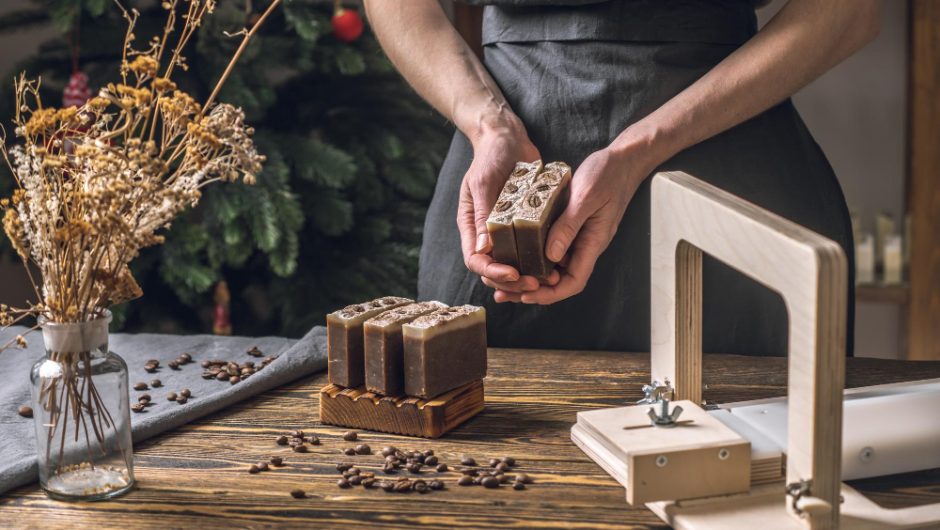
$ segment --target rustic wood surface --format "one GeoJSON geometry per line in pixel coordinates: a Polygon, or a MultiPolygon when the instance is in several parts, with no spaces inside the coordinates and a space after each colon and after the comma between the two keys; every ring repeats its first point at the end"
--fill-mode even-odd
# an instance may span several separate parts
{"type": "MultiPolygon", "coordinates": [[[[517,458],[519,471],[527,472],[536,481],[525,491],[455,486],[456,473],[447,473],[447,490],[428,493],[391,494],[379,490],[337,489],[335,463],[348,461],[377,472],[380,455],[347,457],[339,452],[352,444],[340,438],[345,429],[318,425],[317,396],[326,382],[326,374],[308,377],[136,446],[137,489],[126,496],[109,502],[71,504],[49,500],[34,485],[0,496],[0,527],[53,528],[235,528],[272,526],[318,528],[411,528],[417,526],[448,528],[666,528],[646,508],[628,508],[623,489],[571,443],[568,432],[578,410],[618,405],[641,398],[640,385],[649,379],[647,354],[491,349],[490,374],[486,381],[486,410],[438,441],[365,433],[360,438],[376,450],[390,443],[404,450],[433,448],[443,462],[454,464],[465,454],[481,460],[507,455],[517,458]],[[295,428],[318,434],[323,444],[299,455],[275,444],[274,437],[295,428]],[[284,455],[286,467],[255,475],[247,474],[247,466],[274,455],[284,455]],[[296,501],[288,493],[297,487],[306,490],[308,498],[296,501]]],[[[786,359],[707,355],[704,363],[705,399],[710,402],[727,402],[783,395],[787,380],[786,359]]],[[[852,483],[885,507],[940,502],[940,473],[934,471],[900,478],[882,478],[852,483]]],[[[916,362],[869,359],[848,359],[847,387],[940,377],[940,362],[916,362]]]]}

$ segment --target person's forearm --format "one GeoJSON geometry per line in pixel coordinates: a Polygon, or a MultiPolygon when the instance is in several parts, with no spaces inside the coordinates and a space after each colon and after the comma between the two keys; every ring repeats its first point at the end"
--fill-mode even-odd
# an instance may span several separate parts
{"type": "Polygon", "coordinates": [[[645,150],[653,167],[667,160],[680,151],[728,129],[776,105],[871,41],[878,32],[880,0],[791,0],[758,34],[694,83],[655,111],[624,131],[611,145],[612,150],[636,153],[645,150]]]}
{"type": "Polygon", "coordinates": [[[416,91],[472,140],[489,127],[513,126],[518,120],[512,112],[498,87],[484,67],[452,25],[437,0],[409,0],[402,2],[383,0],[365,0],[365,9],[371,25],[388,57],[416,91]]]}

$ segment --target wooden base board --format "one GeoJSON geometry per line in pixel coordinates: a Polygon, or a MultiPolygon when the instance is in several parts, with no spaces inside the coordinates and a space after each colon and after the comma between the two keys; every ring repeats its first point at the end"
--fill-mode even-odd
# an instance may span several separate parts
{"type": "Polygon", "coordinates": [[[362,388],[345,388],[331,383],[320,390],[320,421],[325,424],[356,428],[417,437],[438,438],[484,410],[484,386],[481,379],[467,384],[429,400],[405,396],[384,396],[369,392],[362,388]]]}
{"type": "MultiPolygon", "coordinates": [[[[746,494],[674,502],[670,501],[647,503],[647,507],[663,520],[677,530],[751,530],[757,528],[765,528],[779,530],[803,530],[807,527],[804,522],[786,512],[784,488],[779,485],[758,486],[746,494]]],[[[901,509],[882,508],[851,487],[843,483],[841,487],[841,502],[839,528],[843,530],[866,530],[935,529],[940,528],[940,504],[925,505],[901,509]]]]}

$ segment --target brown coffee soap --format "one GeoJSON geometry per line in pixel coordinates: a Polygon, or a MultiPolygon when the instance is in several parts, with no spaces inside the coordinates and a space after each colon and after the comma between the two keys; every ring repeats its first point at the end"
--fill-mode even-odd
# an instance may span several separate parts
{"type": "Polygon", "coordinates": [[[519,267],[513,223],[513,218],[518,204],[528,190],[531,182],[542,170],[543,166],[541,159],[531,163],[518,162],[503,188],[497,201],[487,220],[487,227],[492,243],[492,256],[495,261],[515,267],[519,267]]]}
{"type": "Polygon", "coordinates": [[[328,375],[330,383],[345,387],[357,387],[364,385],[364,346],[363,325],[365,321],[387,310],[412,303],[410,299],[398,297],[383,297],[370,302],[351,305],[327,315],[328,355],[328,375]]]}
{"type": "Polygon", "coordinates": [[[542,279],[546,278],[556,266],[545,256],[545,245],[550,227],[562,212],[567,200],[568,185],[571,179],[571,168],[563,162],[553,162],[546,165],[531,183],[528,189],[516,207],[513,218],[513,225],[520,273],[542,279]]]}
{"type": "Polygon", "coordinates": [[[405,393],[410,396],[432,398],[469,382],[482,379],[486,375],[487,363],[486,313],[483,307],[464,305],[436,310],[402,326],[404,353],[404,367],[405,393]]]}
{"type": "Polygon", "coordinates": [[[448,306],[440,302],[432,301],[405,305],[384,312],[366,321],[364,327],[365,383],[367,390],[386,395],[401,395],[404,391],[404,379],[402,325],[410,322],[419,317],[448,306]]]}

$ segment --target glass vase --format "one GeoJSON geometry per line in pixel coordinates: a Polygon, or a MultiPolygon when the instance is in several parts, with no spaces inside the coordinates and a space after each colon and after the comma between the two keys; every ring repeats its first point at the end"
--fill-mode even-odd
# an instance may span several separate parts
{"type": "Polygon", "coordinates": [[[108,349],[108,326],[111,320],[111,312],[105,312],[101,317],[81,323],[56,323],[41,318],[40,322],[46,354],[33,365],[31,373],[31,387],[37,443],[38,465],[40,485],[50,497],[61,500],[100,500],[114,497],[130,490],[134,484],[132,443],[130,422],[127,366],[123,359],[108,349]]]}

